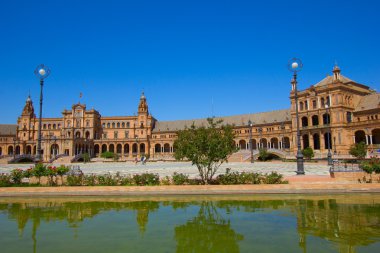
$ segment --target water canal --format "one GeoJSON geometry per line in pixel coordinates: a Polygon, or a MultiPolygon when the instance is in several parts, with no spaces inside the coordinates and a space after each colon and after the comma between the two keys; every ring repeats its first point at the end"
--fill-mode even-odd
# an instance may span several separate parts
{"type": "Polygon", "coordinates": [[[380,194],[351,194],[349,195],[310,195],[206,196],[105,197],[17,198],[0,198],[0,244],[2,253],[21,252],[72,252],[103,252],[223,252],[227,253],[246,252],[380,252],[380,194]]]}

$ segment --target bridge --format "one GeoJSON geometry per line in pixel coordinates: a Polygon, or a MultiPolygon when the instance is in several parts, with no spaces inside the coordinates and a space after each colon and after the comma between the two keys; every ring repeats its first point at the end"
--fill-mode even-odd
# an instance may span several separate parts
{"type": "MultiPolygon", "coordinates": [[[[239,150],[239,151],[231,155],[228,159],[231,162],[242,162],[249,161],[251,157],[251,155],[250,150],[239,150]]],[[[280,158],[287,158],[295,155],[292,154],[292,153],[286,150],[285,150],[270,148],[271,149],[266,149],[267,153],[277,156],[280,158]]],[[[256,149],[252,151],[254,159],[256,159],[259,155],[259,150],[256,149]]]]}
{"type": "Polygon", "coordinates": [[[25,163],[30,162],[34,163],[38,161],[36,157],[32,155],[28,154],[25,154],[21,155],[16,155],[15,157],[8,161],[8,163],[25,163]]]}

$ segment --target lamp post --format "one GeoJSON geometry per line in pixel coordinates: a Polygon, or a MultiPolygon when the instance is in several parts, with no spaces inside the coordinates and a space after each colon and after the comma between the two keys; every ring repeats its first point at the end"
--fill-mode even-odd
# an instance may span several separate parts
{"type": "Polygon", "coordinates": [[[282,122],[280,127],[281,129],[281,145],[280,149],[282,150],[283,148],[284,142],[283,144],[284,137],[284,133],[283,133],[285,129],[285,127],[284,122],[282,122]]]}
{"type": "Polygon", "coordinates": [[[301,150],[300,135],[299,119],[298,112],[298,104],[297,83],[297,72],[301,71],[303,65],[300,59],[294,58],[288,62],[288,68],[293,74],[293,78],[291,82],[292,84],[292,89],[294,92],[295,101],[296,117],[297,138],[297,156],[296,154],[297,162],[297,172],[296,170],[297,175],[303,175],[305,174],[304,167],[304,162],[303,155],[301,150]]]}
{"type": "Polygon", "coordinates": [[[250,132],[249,136],[249,140],[250,156],[250,162],[253,163],[254,163],[253,154],[252,139],[252,128],[253,124],[251,120],[248,121],[249,130],[250,128],[249,134],[250,132]]]}
{"type": "Polygon", "coordinates": [[[38,133],[37,152],[37,161],[41,161],[42,157],[41,156],[41,143],[42,135],[41,137],[42,119],[42,113],[43,95],[43,91],[44,79],[48,77],[50,73],[50,69],[46,66],[43,64],[39,64],[41,65],[38,65],[34,72],[34,73],[40,80],[40,97],[39,124],[38,133]]]}
{"type": "Polygon", "coordinates": [[[260,135],[259,145],[259,149],[263,148],[262,147],[262,132],[263,130],[261,126],[259,129],[258,127],[258,131],[260,135]]]}
{"type": "Polygon", "coordinates": [[[16,147],[16,137],[13,138],[14,145],[13,148],[14,146],[13,153],[13,159],[15,159],[16,147]]]}
{"type": "Polygon", "coordinates": [[[328,152],[327,157],[328,165],[333,165],[331,150],[330,137],[331,133],[330,126],[330,119],[331,121],[329,114],[329,105],[327,102],[325,105],[326,111],[326,115],[327,133],[327,140],[328,152]]]}

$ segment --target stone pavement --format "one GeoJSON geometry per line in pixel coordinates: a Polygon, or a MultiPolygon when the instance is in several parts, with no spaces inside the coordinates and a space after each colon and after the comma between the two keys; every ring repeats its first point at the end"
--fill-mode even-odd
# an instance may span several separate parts
{"type": "MultiPolygon", "coordinates": [[[[145,165],[140,163],[136,164],[132,162],[106,162],[104,163],[101,162],[97,163],[90,163],[82,164],[84,163],[68,164],[69,165],[79,165],[82,171],[86,174],[94,173],[97,174],[104,174],[109,173],[114,174],[119,171],[122,174],[140,174],[146,172],[159,174],[160,177],[169,176],[175,172],[187,174],[192,178],[198,176],[198,171],[196,167],[191,165],[189,162],[150,162],[145,165]]],[[[218,172],[219,173],[225,173],[226,168],[231,168],[231,171],[240,171],[268,173],[275,171],[284,175],[285,176],[291,176],[295,175],[296,167],[296,162],[268,162],[242,163],[236,162],[234,163],[223,163],[218,172]]],[[[306,175],[310,175],[329,176],[329,168],[326,163],[305,163],[305,171],[306,175]]],[[[20,168],[24,169],[29,168],[33,165],[23,164],[0,164],[0,173],[7,173],[16,168],[20,168]]]]}
{"type": "Polygon", "coordinates": [[[195,186],[191,185],[185,186],[100,186],[91,187],[85,186],[73,187],[75,186],[52,187],[6,187],[0,188],[0,197],[33,196],[121,196],[164,195],[224,195],[241,194],[245,195],[254,194],[325,194],[348,193],[376,193],[380,194],[380,184],[339,183],[327,184],[323,182],[310,184],[303,184],[297,183],[270,185],[201,185],[195,186]]]}

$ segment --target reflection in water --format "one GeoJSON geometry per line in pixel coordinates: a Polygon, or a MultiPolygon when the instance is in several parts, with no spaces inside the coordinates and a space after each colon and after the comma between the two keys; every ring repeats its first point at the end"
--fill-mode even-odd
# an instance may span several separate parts
{"type": "MultiPolygon", "coordinates": [[[[237,223],[239,216],[245,214],[251,219],[255,219],[254,213],[273,213],[281,218],[275,210],[281,211],[282,215],[290,216],[295,218],[295,223],[288,227],[289,231],[296,225],[299,241],[300,251],[307,252],[309,238],[319,238],[329,241],[342,252],[356,252],[357,246],[366,246],[380,242],[380,202],[378,196],[370,197],[366,200],[350,201],[351,196],[307,196],[295,198],[273,197],[269,200],[262,200],[234,197],[224,200],[192,198],[190,202],[186,199],[171,198],[158,200],[130,199],[120,198],[111,200],[107,199],[35,199],[18,199],[14,200],[0,199],[0,219],[6,215],[10,221],[16,221],[19,233],[21,237],[29,222],[35,253],[38,236],[37,232],[41,224],[47,224],[57,221],[66,221],[69,227],[75,228],[82,226],[84,221],[92,219],[102,213],[106,214],[112,211],[124,212],[131,211],[136,215],[135,222],[142,237],[154,225],[147,227],[151,213],[158,213],[155,218],[165,217],[170,224],[171,216],[181,212],[180,218],[175,219],[175,223],[169,228],[174,234],[177,252],[240,252],[240,243],[246,240],[247,233],[242,233],[239,228],[245,221],[241,219],[242,224],[237,223]]],[[[156,233],[157,238],[162,235],[156,233]]]]}
{"type": "Polygon", "coordinates": [[[183,225],[177,226],[175,229],[175,238],[177,241],[177,253],[196,252],[226,252],[232,253],[239,252],[238,242],[244,238],[242,235],[236,233],[231,227],[230,222],[226,220],[219,214],[214,202],[201,201],[198,215],[183,225]]]}

